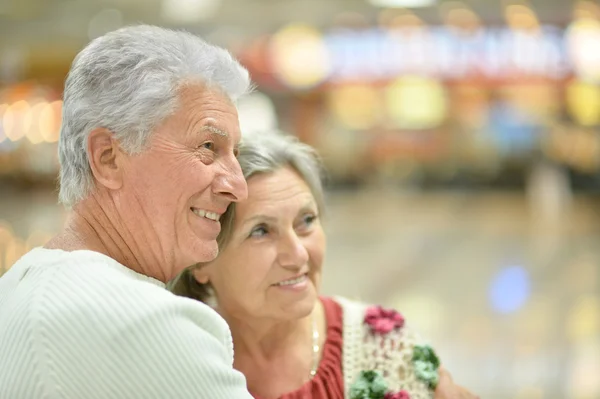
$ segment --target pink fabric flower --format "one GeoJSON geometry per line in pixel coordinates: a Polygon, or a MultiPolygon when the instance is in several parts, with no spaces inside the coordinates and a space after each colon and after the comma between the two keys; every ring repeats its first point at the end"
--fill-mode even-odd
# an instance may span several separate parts
{"type": "Polygon", "coordinates": [[[407,391],[403,390],[402,391],[394,393],[388,392],[384,397],[384,399],[410,399],[410,396],[407,391]]]}
{"type": "Polygon", "coordinates": [[[369,324],[372,333],[386,334],[395,329],[402,328],[405,322],[403,316],[395,310],[391,310],[385,309],[380,306],[373,306],[367,309],[364,321],[365,323],[369,324]]]}

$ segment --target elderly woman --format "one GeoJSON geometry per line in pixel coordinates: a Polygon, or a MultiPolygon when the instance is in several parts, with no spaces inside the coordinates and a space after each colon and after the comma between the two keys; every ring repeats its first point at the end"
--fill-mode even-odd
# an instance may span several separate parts
{"type": "Polygon", "coordinates": [[[236,158],[240,133],[235,102],[250,86],[247,71],[224,50],[208,44],[193,35],[149,26],[135,26],[117,30],[93,41],[76,56],[66,82],[59,149],[60,165],[60,201],[72,210],[63,231],[42,248],[36,248],[19,260],[0,280],[0,397],[8,399],[42,398],[194,398],[217,399],[250,398],[243,375],[232,368],[233,357],[231,335],[224,320],[207,305],[174,295],[165,288],[165,283],[191,264],[213,260],[218,250],[219,219],[230,203],[247,198],[247,187],[236,158]]]}
{"type": "Polygon", "coordinates": [[[222,218],[223,229],[218,239],[221,251],[215,261],[188,269],[170,286],[175,293],[212,304],[231,327],[236,355],[233,367],[243,372],[247,379],[249,389],[255,398],[316,399],[380,399],[469,398],[474,397],[464,389],[454,385],[446,372],[438,369],[439,361],[431,348],[423,343],[416,333],[406,325],[403,317],[396,311],[366,305],[341,298],[318,297],[325,246],[325,237],[320,220],[324,210],[319,162],[312,148],[289,137],[277,134],[264,134],[244,140],[240,148],[239,160],[248,183],[249,199],[230,206],[222,218]]]}

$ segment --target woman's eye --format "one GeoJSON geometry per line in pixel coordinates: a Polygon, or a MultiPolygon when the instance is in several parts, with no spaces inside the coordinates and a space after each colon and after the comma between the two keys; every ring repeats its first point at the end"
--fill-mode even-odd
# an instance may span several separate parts
{"type": "Polygon", "coordinates": [[[302,217],[296,226],[295,229],[300,232],[304,232],[306,233],[312,231],[312,228],[318,217],[316,214],[307,214],[303,216],[302,217]]]}
{"type": "Polygon", "coordinates": [[[318,216],[310,214],[309,215],[305,215],[303,218],[303,222],[308,226],[312,225],[316,220],[318,216]]]}
{"type": "Polygon", "coordinates": [[[250,237],[254,237],[257,238],[265,236],[268,233],[266,227],[264,226],[256,226],[250,233],[250,237]]]}

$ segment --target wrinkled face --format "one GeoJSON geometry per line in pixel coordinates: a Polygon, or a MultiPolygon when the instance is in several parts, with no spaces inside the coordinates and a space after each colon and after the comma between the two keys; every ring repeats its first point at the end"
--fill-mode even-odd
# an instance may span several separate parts
{"type": "Polygon", "coordinates": [[[172,278],[186,267],[196,263],[213,260],[218,252],[216,238],[220,231],[219,217],[231,202],[246,199],[247,187],[236,157],[238,144],[241,136],[236,109],[226,97],[216,91],[208,90],[200,85],[190,85],[181,89],[179,105],[176,111],[154,130],[148,148],[139,155],[127,156],[124,167],[124,183],[117,203],[129,225],[134,225],[133,236],[137,246],[147,251],[158,264],[152,266],[161,267],[166,279],[172,278]]]}
{"type": "Polygon", "coordinates": [[[235,317],[244,318],[266,318],[274,320],[287,320],[300,318],[310,314],[317,298],[325,247],[325,236],[319,220],[317,204],[308,185],[296,172],[289,168],[283,168],[275,172],[256,175],[248,180],[248,199],[237,204],[233,230],[230,241],[216,260],[204,268],[194,272],[197,279],[203,283],[203,277],[209,279],[216,292],[219,309],[235,317]]]}

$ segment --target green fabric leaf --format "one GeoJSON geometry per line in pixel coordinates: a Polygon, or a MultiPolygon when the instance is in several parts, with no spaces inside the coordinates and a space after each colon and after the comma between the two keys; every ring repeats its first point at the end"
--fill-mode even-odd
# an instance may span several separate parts
{"type": "Polygon", "coordinates": [[[426,344],[422,346],[415,346],[413,353],[413,364],[417,378],[426,383],[431,390],[435,389],[439,381],[439,376],[438,369],[440,365],[440,360],[432,348],[426,344]]]}
{"type": "Polygon", "coordinates": [[[350,388],[350,399],[383,399],[387,390],[387,384],[381,374],[372,370],[362,371],[350,388]]]}

